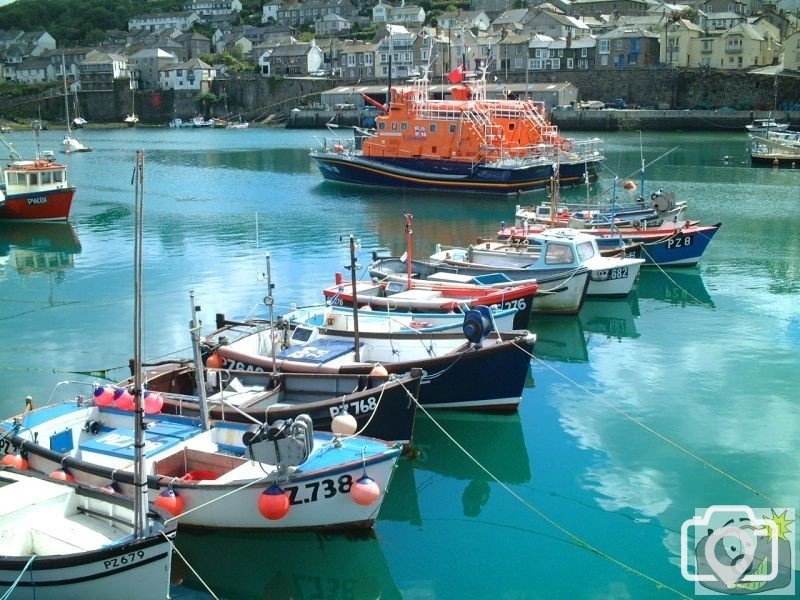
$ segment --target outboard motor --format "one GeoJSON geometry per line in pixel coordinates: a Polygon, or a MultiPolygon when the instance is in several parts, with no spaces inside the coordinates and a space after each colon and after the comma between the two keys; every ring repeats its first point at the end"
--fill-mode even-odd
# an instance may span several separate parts
{"type": "Polygon", "coordinates": [[[493,329],[493,322],[491,310],[488,306],[483,305],[479,305],[468,311],[465,315],[462,330],[467,340],[474,344],[480,344],[489,334],[493,329]]]}
{"type": "Polygon", "coordinates": [[[250,459],[255,461],[278,466],[282,471],[291,466],[297,466],[305,462],[313,450],[313,425],[309,416],[302,414],[291,420],[278,420],[271,424],[253,425],[243,435],[242,441],[247,449],[250,459]]]}

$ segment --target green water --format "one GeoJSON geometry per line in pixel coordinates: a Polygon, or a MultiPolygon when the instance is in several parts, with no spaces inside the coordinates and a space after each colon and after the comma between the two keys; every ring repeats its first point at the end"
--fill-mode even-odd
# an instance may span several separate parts
{"type": "MultiPolygon", "coordinates": [[[[217,595],[230,598],[666,598],[695,591],[680,573],[680,525],[699,507],[721,504],[797,507],[800,488],[800,410],[797,399],[800,334],[800,171],[751,168],[747,162],[745,134],[642,134],[606,134],[607,169],[593,193],[613,187],[613,176],[636,178],[643,157],[647,164],[646,193],[661,187],[688,201],[690,217],[723,225],[696,269],[643,272],[636,294],[623,301],[590,301],[577,318],[533,318],[539,342],[518,416],[439,414],[418,417],[416,436],[419,457],[401,461],[372,537],[305,534],[181,533],[177,546],[217,595]]],[[[132,352],[133,228],[131,179],[135,149],[145,149],[145,355],[149,359],[189,355],[189,290],[195,290],[208,331],[218,311],[233,317],[263,314],[265,256],[268,252],[278,308],[321,300],[321,291],[348,262],[348,235],[361,239],[360,264],[367,265],[372,248],[404,249],[403,212],[413,213],[417,256],[429,255],[435,243],[464,244],[512,220],[516,201],[343,189],[324,183],[306,155],[324,131],[244,130],[135,130],[80,132],[92,154],[62,156],[78,189],[70,227],[0,227],[0,373],[2,414],[18,413],[27,394],[44,404],[61,380],[124,376],[132,352]]],[[[178,561],[175,598],[202,596],[202,584],[178,561]]],[[[43,148],[59,148],[58,132],[44,132],[43,148]]],[[[13,133],[18,149],[33,147],[29,135],[13,133]]],[[[584,189],[562,191],[570,199],[583,198],[584,189]]]]}

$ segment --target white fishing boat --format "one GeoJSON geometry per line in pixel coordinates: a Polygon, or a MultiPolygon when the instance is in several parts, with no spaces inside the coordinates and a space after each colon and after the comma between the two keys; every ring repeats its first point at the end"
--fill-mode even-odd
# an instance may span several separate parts
{"type": "Polygon", "coordinates": [[[607,257],[601,255],[595,236],[572,229],[550,229],[528,236],[523,243],[486,242],[467,247],[437,247],[437,251],[430,257],[431,262],[456,266],[469,274],[500,272],[514,281],[551,274],[575,272],[587,268],[590,272],[587,295],[599,297],[624,297],[631,293],[644,259],[623,257],[607,257]]]}
{"type": "MultiPolygon", "coordinates": [[[[136,532],[133,501],[120,495],[6,466],[0,472],[0,569],[0,587],[6,590],[4,598],[40,600],[77,600],[121,597],[121,590],[136,590],[136,598],[162,600],[169,595],[171,561],[175,523],[165,524],[163,516],[150,512],[141,531],[136,532]]],[[[17,455],[7,455],[4,464],[22,466],[25,460],[17,455]]]]}

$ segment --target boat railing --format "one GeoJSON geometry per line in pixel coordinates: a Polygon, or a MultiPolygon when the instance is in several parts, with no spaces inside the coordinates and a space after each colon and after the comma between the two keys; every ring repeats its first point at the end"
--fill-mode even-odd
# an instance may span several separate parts
{"type": "Polygon", "coordinates": [[[317,139],[321,146],[321,150],[323,153],[352,154],[356,149],[356,140],[337,136],[332,138],[319,138],[317,139]]]}

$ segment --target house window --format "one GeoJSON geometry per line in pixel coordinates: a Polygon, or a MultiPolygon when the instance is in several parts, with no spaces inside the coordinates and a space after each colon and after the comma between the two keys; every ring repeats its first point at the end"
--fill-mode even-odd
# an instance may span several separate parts
{"type": "Polygon", "coordinates": [[[588,55],[588,49],[586,48],[581,48],[581,52],[580,56],[584,58],[586,58],[588,55]]]}
{"type": "Polygon", "coordinates": [[[609,62],[608,57],[609,59],[608,55],[601,55],[600,58],[600,62],[601,66],[608,66],[609,62]]]}
{"type": "Polygon", "coordinates": [[[610,40],[606,39],[601,39],[603,40],[599,40],[599,50],[600,54],[608,54],[610,51],[610,40]]]}
{"type": "Polygon", "coordinates": [[[572,69],[574,68],[574,59],[572,58],[567,58],[566,61],[566,68],[571,70],[572,69]]]}
{"type": "Polygon", "coordinates": [[[618,40],[616,40],[616,50],[619,51],[623,51],[624,49],[624,40],[620,39],[618,40]]]}

